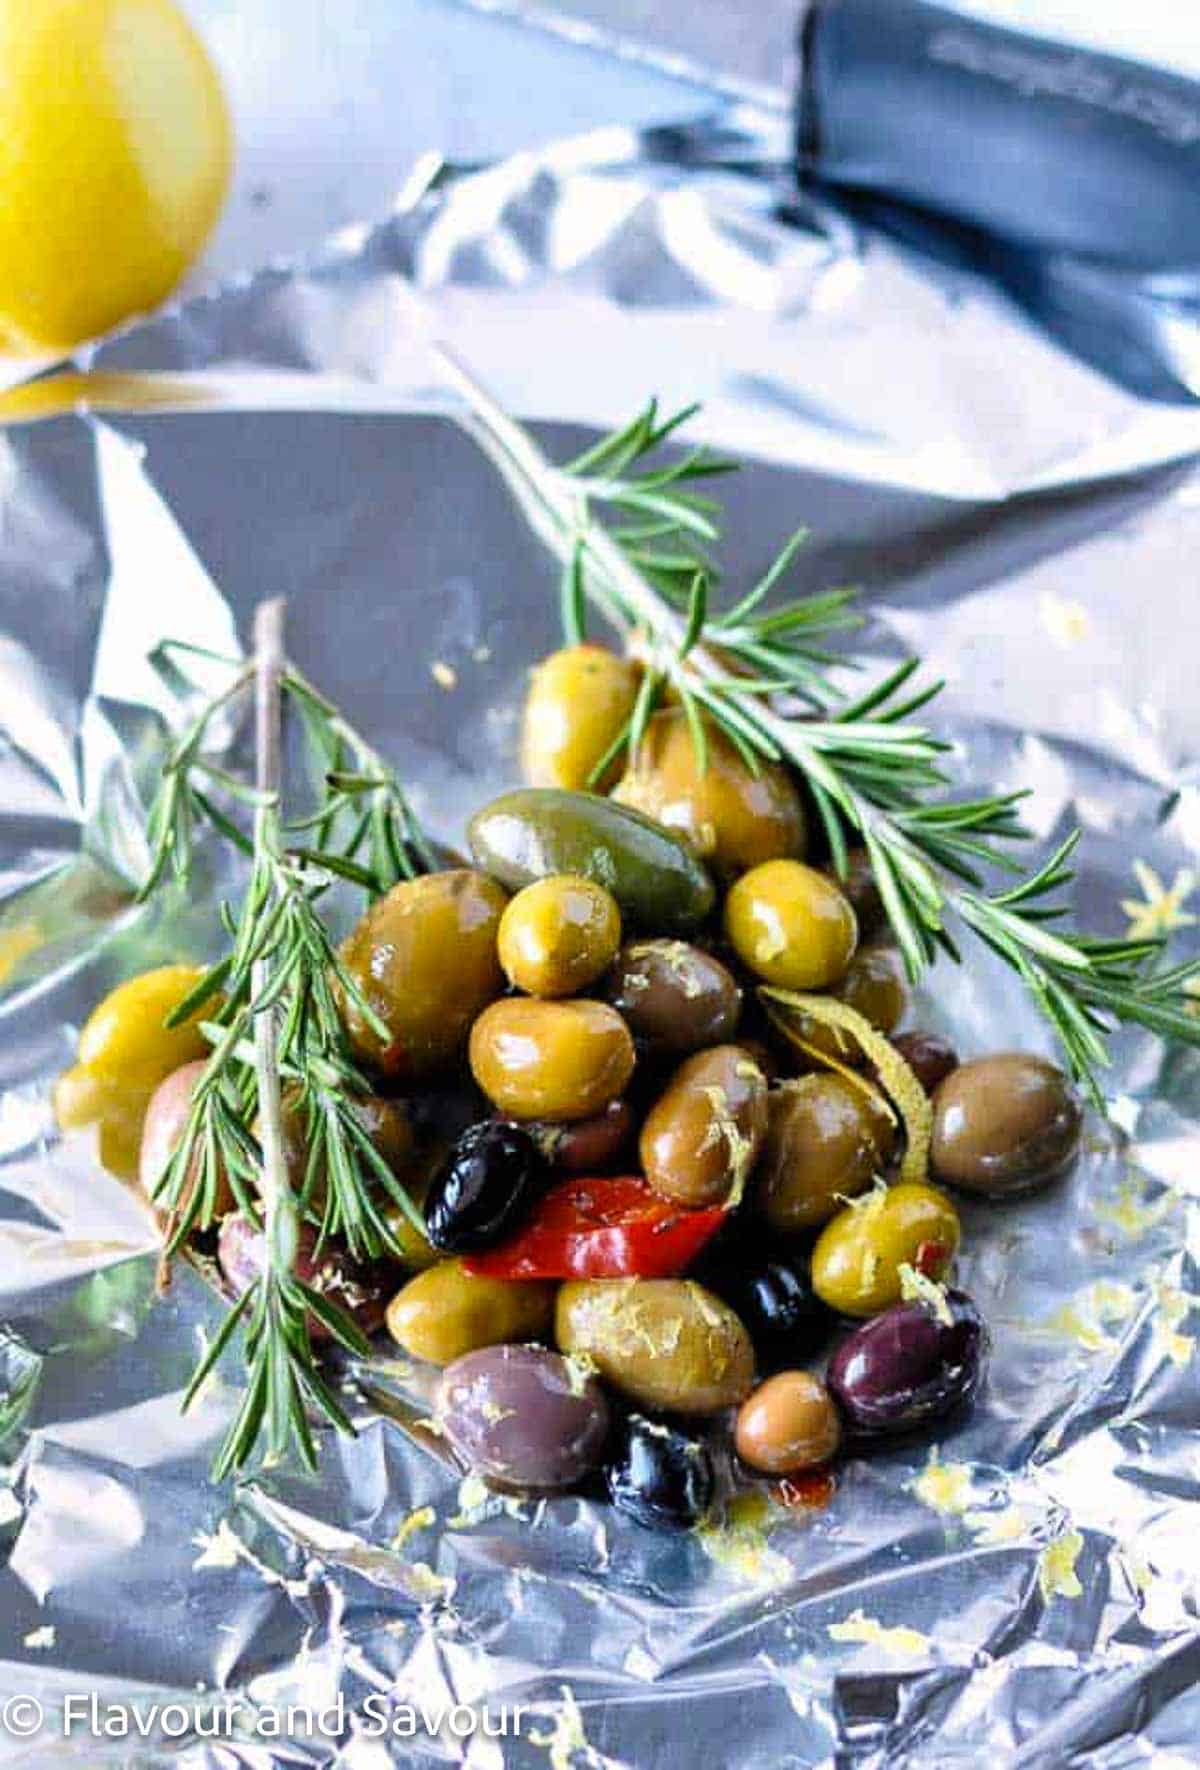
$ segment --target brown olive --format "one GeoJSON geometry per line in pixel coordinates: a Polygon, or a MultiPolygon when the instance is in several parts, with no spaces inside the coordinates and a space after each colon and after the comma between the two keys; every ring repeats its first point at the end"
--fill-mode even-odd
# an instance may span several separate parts
{"type": "Polygon", "coordinates": [[[592,1117],[623,1092],[634,1070],[635,1052],[629,1029],[611,1006],[590,1000],[546,1001],[512,997],[492,1004],[476,1021],[470,1036],[470,1063],[476,1082],[500,1112],[520,1120],[536,1119],[562,1122],[592,1117]]]}
{"type": "Polygon", "coordinates": [[[720,1205],[739,1195],[754,1165],[767,1125],[767,1084],[760,1069],[740,1046],[724,1045],[693,1055],[678,1069],[645,1121],[640,1140],[641,1163],[650,1187],[661,1196],[692,1207],[720,1205]]]}
{"type": "Polygon", "coordinates": [[[753,1346],[742,1322],[724,1302],[693,1281],[634,1279],[571,1281],[561,1286],[556,1304],[555,1335],[561,1351],[589,1356],[605,1381],[643,1407],[700,1416],[717,1413],[741,1401],[752,1386],[754,1366],[753,1346]]]}
{"type": "Polygon", "coordinates": [[[652,939],[632,942],[623,947],[603,986],[604,997],[624,1016],[641,1050],[651,1059],[683,1055],[730,1039],[736,1031],[742,1004],[741,990],[728,968],[705,950],[676,939],[652,939]]]}
{"type": "Polygon", "coordinates": [[[626,725],[636,699],[641,675],[640,667],[598,645],[585,643],[558,650],[543,660],[532,673],[524,711],[521,742],[521,767],[527,784],[537,787],[608,790],[620,773],[620,760],[612,763],[596,782],[592,775],[626,725]]]}
{"type": "Polygon", "coordinates": [[[757,976],[778,987],[806,991],[826,989],[839,981],[846,971],[858,942],[854,911],[838,887],[822,873],[799,862],[785,859],[769,861],[744,874],[731,888],[725,902],[725,932],[738,956],[757,976]]]}
{"type": "Polygon", "coordinates": [[[886,1166],[895,1143],[895,1128],[882,1104],[876,1105],[866,1090],[834,1073],[814,1073],[784,1082],[771,1091],[768,1106],[768,1130],[756,1180],[756,1206],[775,1229],[789,1234],[821,1225],[837,1212],[841,1201],[863,1192],[886,1166]]]}
{"type": "Polygon", "coordinates": [[[520,891],[505,908],[498,931],[498,954],[509,983],[531,995],[548,999],[582,992],[610,966],[620,944],[621,922],[619,909],[609,890],[580,875],[555,875],[536,881],[520,891]]]}
{"type": "Polygon", "coordinates": [[[504,980],[496,950],[496,936],[508,894],[489,877],[470,869],[459,869],[401,882],[373,904],[341,947],[341,959],[370,1008],[388,1030],[382,1041],[351,999],[342,1002],[343,1017],[355,1055],[389,1075],[406,1079],[426,1076],[454,1058],[462,1048],[470,1026],[483,1007],[501,992],[504,980]]]}
{"type": "Polygon", "coordinates": [[[443,1367],[461,1356],[488,1345],[545,1338],[552,1319],[555,1287],[548,1283],[506,1280],[465,1273],[460,1259],[441,1261],[410,1278],[388,1306],[386,1317],[389,1334],[406,1353],[443,1367]]]}
{"type": "MultiPolygon", "coordinates": [[[[907,998],[902,960],[896,948],[886,945],[870,945],[856,951],[843,977],[829,995],[857,1011],[875,1028],[884,1033],[891,1033],[903,1015],[907,998]]],[[[820,1021],[809,1015],[798,1012],[791,1021],[796,1036],[814,1051],[855,1066],[864,1061],[864,1053],[853,1034],[820,1021]]]]}
{"type": "Polygon", "coordinates": [[[886,911],[866,848],[857,848],[849,851],[847,857],[846,875],[843,879],[832,866],[823,869],[833,878],[852,905],[858,922],[860,938],[866,940],[880,932],[886,923],[886,911]]]}
{"type": "Polygon", "coordinates": [[[927,1095],[932,1096],[942,1081],[956,1069],[959,1062],[956,1051],[950,1042],[935,1032],[914,1030],[893,1037],[891,1042],[912,1071],[927,1095]]]}
{"type": "MultiPolygon", "coordinates": [[[[205,1060],[196,1060],[175,1070],[160,1083],[150,1099],[143,1126],[138,1175],[141,1190],[150,1201],[183,1134],[190,1115],[194,1090],[207,1065],[205,1060]]],[[[236,1202],[223,1164],[218,1169],[211,1213],[200,1213],[202,1226],[232,1210],[236,1202]]],[[[189,1166],[189,1179],[178,1202],[181,1214],[186,1212],[201,1165],[198,1150],[189,1166]]],[[[166,1217],[165,1208],[160,1203],[154,1210],[161,1223],[166,1217]]]]}
{"type": "Polygon", "coordinates": [[[806,839],[805,816],[798,790],[784,767],[764,761],[754,773],[728,738],[709,722],[706,727],[707,757],[703,763],[697,756],[689,723],[682,708],[668,708],[655,714],[612,797],[637,809],[684,837],[692,848],[720,876],[728,879],[767,860],[804,855],[806,839]]]}
{"type": "Polygon", "coordinates": [[[824,1385],[807,1371],[787,1370],[770,1377],[743,1402],[736,1417],[735,1446],[743,1462],[764,1474],[781,1475],[796,1473],[828,1461],[837,1450],[841,1436],[839,1416],[824,1385]]]}
{"type": "Polygon", "coordinates": [[[530,1122],[526,1127],[553,1168],[570,1174],[599,1175],[615,1167],[621,1160],[634,1131],[635,1115],[630,1102],[617,1098],[592,1117],[564,1124],[530,1122]]]}
{"type": "MultiPolygon", "coordinates": [[[[416,1162],[416,1142],[404,1105],[374,1094],[347,1096],[348,1110],[397,1179],[405,1177],[416,1162]]],[[[308,1214],[320,1217],[325,1208],[327,1196],[327,1162],[322,1159],[310,1167],[307,1116],[297,1089],[289,1088],[283,1093],[281,1121],[284,1155],[292,1188],[302,1198],[308,1214]]],[[[256,1118],[253,1128],[255,1136],[259,1137],[259,1124],[256,1118]]]]}
{"type": "Polygon", "coordinates": [[[1042,1187],[1058,1177],[1077,1155],[1083,1120],[1078,1096],[1063,1073],[1045,1059],[1022,1053],[1003,1053],[962,1064],[939,1085],[934,1100],[931,1164],[937,1178],[960,1189],[997,1198],[1042,1187]]]}

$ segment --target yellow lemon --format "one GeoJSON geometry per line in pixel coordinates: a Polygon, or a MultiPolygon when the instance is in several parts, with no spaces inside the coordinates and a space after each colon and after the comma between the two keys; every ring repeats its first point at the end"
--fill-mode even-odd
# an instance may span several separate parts
{"type": "Polygon", "coordinates": [[[200,42],[172,0],[0,0],[0,348],[23,351],[67,348],[159,303],[194,261],[219,213],[229,178],[232,149],[228,114],[218,77],[200,42]]]}

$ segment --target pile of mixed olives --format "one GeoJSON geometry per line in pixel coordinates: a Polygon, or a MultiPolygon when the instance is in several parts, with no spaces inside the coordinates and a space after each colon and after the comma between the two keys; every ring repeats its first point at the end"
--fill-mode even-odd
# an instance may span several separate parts
{"type": "MultiPolygon", "coordinates": [[[[523,786],[485,805],[469,824],[470,861],[399,884],[370,906],[341,952],[376,1021],[343,1002],[349,1047],[379,1089],[354,1107],[374,1145],[423,1214],[424,1235],[397,1209],[391,1217],[401,1259],[364,1266],[318,1235],[321,1181],[311,1190],[300,1274],[350,1311],[367,1332],[383,1326],[407,1356],[440,1368],[435,1419],[465,1466],[502,1490],[606,1489],[615,1507],[648,1526],[687,1527],[714,1512],[738,1472],[784,1479],[826,1467],[842,1450],[924,1427],[964,1406],[980,1384],[989,1336],[972,1300],[948,1284],[961,1232],[954,1191],[1000,1200],[1047,1184],[1066,1169],[1080,1145],[1081,1106],[1063,1074],[1042,1058],[1010,1052],[963,1062],[937,1033],[901,1028],[908,992],[866,856],[855,852],[843,878],[814,848],[802,785],[781,765],[751,766],[715,729],[702,767],[682,709],[659,710],[629,765],[596,777],[638,694],[638,666],[594,644],[559,650],[534,671],[523,718],[523,786]],[[933,1117],[928,1160],[900,1169],[912,1141],[889,1078],[900,1074],[933,1117]],[[761,986],[805,993],[810,1009],[780,1020],[761,986]]],[[[197,973],[174,965],[123,984],[94,1013],[56,1098],[62,1124],[100,1124],[102,1160],[152,1187],[180,1135],[206,1044],[194,1025],[163,1033],[163,1015],[189,991],[197,973]]],[[[227,1283],[242,1291],[262,1266],[262,1235],[228,1196],[216,1246],[227,1283]]],[[[305,1174],[304,1128],[285,1097],[287,1159],[305,1174]]]]}

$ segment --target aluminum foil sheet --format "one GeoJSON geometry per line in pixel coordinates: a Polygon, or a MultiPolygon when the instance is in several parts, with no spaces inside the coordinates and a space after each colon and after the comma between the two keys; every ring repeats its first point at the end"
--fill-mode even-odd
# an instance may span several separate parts
{"type": "MultiPolygon", "coordinates": [[[[1092,1766],[1181,1770],[1200,1761],[1200,1359],[1196,1359],[1200,1057],[1135,1034],[1118,1039],[1108,1123],[1094,1117],[1079,1168],[1050,1195],[1001,1209],[966,1207],[962,1273],[995,1335],[990,1384],[975,1412],[936,1439],[845,1464],[828,1506],[741,1508],[724,1528],[680,1539],[650,1534],[577,1497],[523,1505],[483,1496],[420,1431],[421,1375],[387,1353],[344,1379],[360,1436],[326,1442],[319,1478],[279,1467],[216,1490],[206,1467],[235,1398],[231,1367],[181,1419],[179,1395],[219,1312],[201,1278],[185,1269],[157,1302],[153,1226],[84,1142],[56,1138],[47,1093],[91,1004],[118,978],[170,954],[204,954],[229,863],[213,851],[192,904],[135,913],[129,890],[144,860],[143,803],[182,700],[145,660],[166,635],[230,649],[263,594],[286,594],[292,654],[397,760],[432,828],[453,839],[467,810],[512,778],[516,708],[527,663],[555,641],[555,567],[449,401],[415,335],[404,279],[420,284],[440,329],[555,450],[657,394],[706,402],[692,429],[753,460],[730,490],[729,577],[745,581],[797,521],[812,525],[797,586],[861,585],[873,654],[916,648],[950,684],[945,715],[970,780],[1027,788],[1038,838],[1083,824],[1080,907],[1115,931],[1153,874],[1185,900],[1200,853],[1197,560],[1200,555],[1200,411],[1142,404],[1058,350],[986,286],[936,270],[823,208],[780,210],[763,164],[779,149],[779,119],[727,104],[694,128],[643,139],[619,130],[467,175],[431,166],[387,224],[346,237],[312,267],[271,271],[137,329],[94,355],[83,381],[36,386],[0,442],[0,1016],[0,1429],[0,1699],[36,1698],[45,1719],[10,1707],[0,1762],[264,1770],[270,1765],[525,1767],[1092,1766]],[[366,1701],[520,1706],[516,1734],[379,1736],[366,1701]],[[149,1719],[150,1738],[63,1734],[69,1698],[88,1693],[149,1719]],[[331,1711],[332,1732],[272,1738],[269,1718],[289,1702],[331,1711]],[[152,1706],[175,1701],[201,1717],[182,1739],[155,1734],[152,1706]]],[[[939,970],[912,1014],[974,1052],[1047,1041],[1005,972],[939,970]]]]}

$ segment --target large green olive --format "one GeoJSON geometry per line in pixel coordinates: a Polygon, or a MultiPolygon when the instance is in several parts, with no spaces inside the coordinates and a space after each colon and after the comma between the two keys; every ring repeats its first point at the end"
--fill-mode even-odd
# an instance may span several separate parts
{"type": "Polygon", "coordinates": [[[570,1121],[592,1117],[623,1092],[635,1067],[635,1050],[630,1032],[614,1008],[582,998],[562,1002],[510,997],[492,1004],[477,1020],[470,1034],[469,1061],[477,1084],[501,1112],[519,1120],[570,1121]]]}
{"type": "Polygon", "coordinates": [[[694,1055],[680,1066],[645,1121],[640,1140],[641,1164],[650,1187],[661,1196],[694,1208],[723,1204],[740,1193],[757,1157],[767,1125],[767,1085],[761,1070],[738,1045],[723,1045],[694,1055]]]}
{"type": "Polygon", "coordinates": [[[603,994],[628,1023],[642,1052],[652,1059],[681,1055],[731,1039],[737,1027],[742,1007],[741,990],[727,966],[700,948],[676,939],[646,939],[624,945],[603,985],[603,994]]]}
{"type": "Polygon", "coordinates": [[[492,878],[470,869],[455,869],[399,883],[372,905],[341,947],[341,957],[363,997],[388,1030],[387,1041],[380,1039],[351,999],[343,1001],[343,1016],[353,1049],[359,1058],[389,1075],[407,1080],[426,1076],[457,1056],[478,1013],[502,991],[504,981],[496,949],[497,931],[508,896],[492,878]]]}
{"type": "Polygon", "coordinates": [[[1052,1182],[1072,1162],[1079,1148],[1082,1119],[1079,1098],[1063,1073],[1046,1060],[1024,1053],[1003,1053],[967,1062],[943,1079],[935,1094],[931,1162],[937,1178],[967,1191],[997,1198],[1030,1190],[1052,1182]]]}
{"type": "MultiPolygon", "coordinates": [[[[348,1109],[395,1177],[404,1179],[417,1165],[415,1136],[404,1104],[373,1094],[347,1096],[348,1109]]],[[[291,1185],[298,1195],[307,1190],[305,1203],[310,1213],[323,1214],[327,1197],[327,1162],[322,1160],[310,1170],[307,1116],[297,1090],[289,1087],[283,1093],[281,1122],[284,1154],[291,1185]]],[[[261,1134],[257,1118],[253,1127],[256,1138],[261,1134]]]]}
{"type": "Polygon", "coordinates": [[[499,959],[511,984],[533,996],[551,998],[570,995],[585,989],[609,967],[617,951],[621,933],[620,911],[613,897],[604,887],[579,875],[555,875],[526,886],[508,904],[501,919],[498,938],[499,959]]]}
{"type": "Polygon", "coordinates": [[[512,1281],[468,1274],[458,1259],[439,1262],[410,1278],[388,1306],[386,1319],[389,1332],[398,1345],[411,1356],[444,1367],[470,1351],[495,1344],[546,1338],[553,1318],[554,1284],[530,1281],[512,1281]]]}
{"type": "Polygon", "coordinates": [[[755,1184],[756,1205],[773,1228],[786,1234],[804,1230],[824,1224],[839,1208],[839,1202],[862,1193],[887,1164],[895,1142],[895,1127],[882,1106],[876,1106],[865,1092],[837,1074],[820,1072],[785,1081],[771,1092],[768,1105],[768,1130],[755,1184]]]}
{"type": "Polygon", "coordinates": [[[521,740],[521,765],[523,777],[531,786],[582,789],[594,786],[604,792],[620,774],[619,760],[611,763],[597,782],[591,778],[629,720],[637,695],[641,673],[637,665],[596,644],[585,643],[557,650],[542,661],[532,672],[524,709],[521,740]]]}
{"type": "Polygon", "coordinates": [[[936,1281],[944,1277],[960,1241],[959,1218],[950,1200],[933,1187],[918,1183],[902,1183],[854,1201],[824,1227],[812,1253],[812,1283],[817,1294],[830,1308],[854,1317],[872,1316],[900,1301],[902,1294],[901,1266],[907,1266],[936,1281]]]}
{"type": "Polygon", "coordinates": [[[573,1281],[560,1287],[555,1314],[555,1335],[561,1350],[588,1356],[609,1384],[642,1406],[663,1411],[700,1415],[714,1414],[743,1400],[753,1384],[754,1358],[751,1340],[741,1321],[726,1304],[697,1283],[678,1280],[621,1279],[573,1281]]]}
{"type": "Polygon", "coordinates": [[[554,874],[580,874],[609,889],[629,924],[657,934],[686,933],[704,921],[714,906],[714,887],[708,873],[686,844],[642,814],[594,794],[546,789],[524,789],[505,794],[477,812],[469,824],[469,841],[476,864],[513,891],[554,874]]]}
{"type": "Polygon", "coordinates": [[[729,891],[725,905],[725,931],[739,958],[756,974],[777,987],[805,991],[828,989],[845,975],[857,943],[857,927],[854,912],[838,886],[824,874],[795,860],[771,860],[741,876],[729,891]]]}
{"type": "Polygon", "coordinates": [[[763,761],[755,773],[730,741],[709,721],[705,732],[707,755],[703,762],[698,758],[685,710],[672,706],[654,715],[613,796],[681,835],[719,877],[729,879],[767,860],[804,855],[806,838],[805,816],[799,793],[785,767],[763,761]]]}

